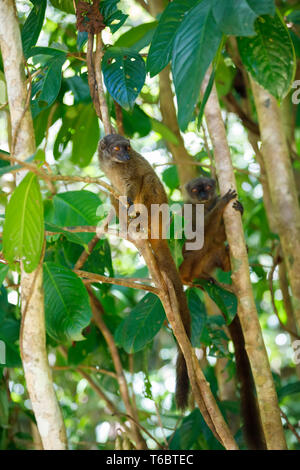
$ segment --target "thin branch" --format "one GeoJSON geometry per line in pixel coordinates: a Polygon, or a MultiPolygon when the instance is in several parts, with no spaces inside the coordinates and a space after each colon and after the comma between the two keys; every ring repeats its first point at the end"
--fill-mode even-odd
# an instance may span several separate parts
{"type": "Polygon", "coordinates": [[[96,41],[95,64],[95,76],[97,85],[98,97],[100,105],[102,120],[106,134],[112,134],[112,128],[106,100],[104,90],[102,78],[101,66],[101,62],[104,54],[103,51],[103,45],[101,32],[96,35],[96,41]]]}
{"type": "Polygon", "coordinates": [[[104,312],[102,305],[95,295],[91,287],[87,287],[91,302],[93,316],[95,323],[103,335],[108,346],[114,365],[117,375],[117,379],[119,384],[120,392],[122,398],[128,415],[131,416],[135,423],[133,426],[133,430],[135,437],[136,444],[138,449],[147,449],[147,445],[137,426],[136,422],[138,422],[138,413],[133,407],[130,399],[129,392],[118,350],[115,343],[114,338],[112,334],[106,325],[102,317],[102,313],[104,312]]]}
{"type": "MultiPolygon", "coordinates": [[[[95,366],[89,366],[81,365],[80,368],[85,370],[89,370],[94,372],[97,373],[110,376],[115,379],[117,379],[117,377],[115,373],[114,372],[99,368],[95,366]]],[[[56,371],[71,370],[77,370],[78,368],[74,366],[51,366],[52,370],[56,371]]]]}
{"type": "Polygon", "coordinates": [[[290,423],[286,414],[281,410],[280,411],[281,416],[285,419],[287,428],[292,432],[300,444],[300,436],[297,432],[294,426],[290,423]]]}
{"type": "Polygon", "coordinates": [[[114,278],[101,275],[79,270],[74,270],[75,273],[80,277],[87,280],[86,284],[90,284],[92,283],[99,282],[119,285],[132,288],[144,290],[151,292],[159,296],[159,290],[155,287],[140,283],[135,282],[131,279],[121,278],[114,278]]]}

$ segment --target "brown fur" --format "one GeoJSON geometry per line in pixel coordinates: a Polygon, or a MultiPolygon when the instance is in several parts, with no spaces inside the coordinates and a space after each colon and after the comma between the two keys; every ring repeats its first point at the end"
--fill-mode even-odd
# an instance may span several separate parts
{"type": "MultiPolygon", "coordinates": [[[[188,251],[183,246],[183,254],[184,260],[179,269],[183,281],[191,282],[195,279],[210,279],[213,272],[217,267],[227,272],[231,270],[231,266],[228,246],[225,245],[226,235],[223,217],[224,210],[230,201],[237,197],[236,191],[230,190],[222,197],[216,195],[216,182],[212,179],[199,177],[193,180],[186,186],[187,193],[189,197],[188,201],[194,205],[204,203],[204,244],[201,250],[188,251]]],[[[256,400],[254,383],[248,356],[245,349],[245,343],[242,328],[237,314],[228,328],[234,345],[238,381],[240,385],[241,407],[241,413],[244,419],[244,436],[249,448],[253,450],[266,448],[265,441],[256,400]]],[[[233,208],[243,213],[243,207],[239,201],[233,202],[233,208]]],[[[196,210],[193,210],[192,224],[195,231],[195,223],[193,219],[196,210]]]]}
{"type": "MultiPolygon", "coordinates": [[[[122,195],[127,196],[128,205],[140,203],[144,204],[147,208],[149,215],[151,212],[151,204],[160,204],[167,203],[167,197],[163,186],[150,164],[138,153],[133,150],[130,146],[129,141],[120,135],[109,135],[100,141],[99,148],[99,160],[101,168],[110,180],[114,188],[122,195]],[[118,147],[120,150],[113,150],[118,147]]],[[[179,306],[181,316],[186,332],[190,337],[190,316],[185,295],[183,290],[182,283],[168,245],[167,240],[161,238],[152,240],[150,236],[149,240],[158,264],[160,271],[166,273],[173,284],[179,306]]],[[[184,409],[187,405],[188,398],[189,382],[185,360],[179,347],[176,369],[177,373],[176,390],[176,403],[179,408],[184,409]]],[[[148,231],[150,234],[151,221],[149,216],[148,225],[148,231]]],[[[162,227],[158,227],[160,235],[162,227]]],[[[118,205],[115,200],[114,207],[118,205]]]]}

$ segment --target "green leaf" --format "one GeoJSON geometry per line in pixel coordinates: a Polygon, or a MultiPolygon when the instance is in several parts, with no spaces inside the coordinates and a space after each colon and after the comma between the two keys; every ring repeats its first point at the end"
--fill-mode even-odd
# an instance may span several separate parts
{"type": "Polygon", "coordinates": [[[53,223],[62,226],[91,225],[96,225],[99,220],[98,216],[96,214],[97,209],[102,203],[98,195],[92,192],[85,190],[79,191],[69,191],[57,194],[53,197],[55,213],[53,223]]]}
{"type": "Polygon", "coordinates": [[[197,118],[197,125],[199,131],[200,129],[204,112],[206,104],[210,95],[214,83],[215,75],[215,67],[213,67],[212,71],[202,99],[199,111],[197,118]]]}
{"type": "Polygon", "coordinates": [[[23,26],[21,36],[22,38],[23,50],[25,58],[28,58],[30,50],[36,43],[38,39],[43,24],[45,13],[47,1],[45,0],[31,0],[31,2],[34,5],[23,26]]]}
{"type": "Polygon", "coordinates": [[[45,224],[45,230],[47,231],[59,233],[63,234],[70,242],[77,244],[86,246],[86,245],[77,233],[73,233],[63,229],[63,228],[55,224],[54,224],[47,222],[45,224]]]}
{"type": "Polygon", "coordinates": [[[178,173],[178,171],[176,165],[173,165],[162,172],[162,179],[165,184],[172,190],[178,189],[180,184],[178,173]]]}
{"type": "Polygon", "coordinates": [[[237,313],[237,299],[235,294],[224,289],[211,281],[207,281],[202,279],[198,279],[195,283],[202,285],[208,294],[220,309],[226,319],[226,323],[227,325],[231,323],[237,313]]]}
{"type": "Polygon", "coordinates": [[[100,239],[97,244],[88,258],[83,267],[83,270],[103,275],[108,273],[109,276],[112,277],[114,276],[114,272],[112,263],[111,252],[109,242],[105,239],[100,239]]]}
{"type": "Polygon", "coordinates": [[[283,99],[289,91],[294,78],[296,62],[293,45],[288,31],[282,19],[277,14],[273,19],[269,16],[265,16],[258,18],[255,24],[256,36],[250,38],[242,37],[238,38],[238,47],[243,62],[246,68],[251,74],[255,81],[265,88],[274,96],[278,99],[283,99]]]}
{"type": "Polygon", "coordinates": [[[298,382],[291,383],[286,385],[282,387],[277,391],[279,401],[280,400],[281,400],[285,397],[290,395],[300,393],[300,381],[296,381],[298,382]]]}
{"type": "Polygon", "coordinates": [[[254,22],[258,16],[267,14],[274,15],[275,13],[275,7],[274,0],[226,0],[226,3],[222,0],[217,0],[213,8],[214,17],[222,32],[229,35],[250,36],[255,35],[254,22]]]}
{"type": "Polygon", "coordinates": [[[54,56],[49,60],[46,66],[43,71],[44,73],[42,77],[38,79],[34,85],[32,92],[32,96],[36,95],[31,104],[33,117],[35,118],[39,113],[43,109],[50,106],[55,100],[60,90],[62,77],[62,67],[66,59],[66,54],[62,53],[54,56]]]}
{"type": "Polygon", "coordinates": [[[201,337],[206,323],[206,319],[207,315],[205,305],[200,298],[197,289],[192,288],[187,290],[186,292],[188,303],[188,305],[191,317],[191,342],[193,347],[201,347],[201,337]]]}
{"type": "Polygon", "coordinates": [[[75,105],[82,102],[88,103],[91,102],[91,98],[90,93],[88,82],[86,73],[79,76],[75,76],[65,79],[65,81],[72,92],[74,96],[74,103],[75,105]]]}
{"type": "Polygon", "coordinates": [[[86,43],[88,39],[88,33],[85,31],[78,31],[77,34],[77,39],[76,46],[78,51],[82,50],[83,47],[86,43]]]}
{"type": "Polygon", "coordinates": [[[73,14],[75,14],[73,0],[50,0],[50,2],[52,5],[54,7],[66,13],[73,14]]]}
{"type": "Polygon", "coordinates": [[[119,48],[111,47],[105,52],[102,62],[102,68],[105,84],[110,94],[120,105],[126,109],[132,108],[137,97],[144,84],[146,73],[144,60],[142,58],[138,53],[126,48],[119,48]]]}
{"type": "Polygon", "coordinates": [[[129,15],[123,13],[122,11],[118,10],[117,5],[120,0],[102,0],[100,3],[100,11],[104,19],[105,26],[109,26],[112,33],[116,32],[124,23],[129,15]]]}
{"type": "Polygon", "coordinates": [[[152,129],[159,134],[160,134],[163,139],[176,145],[178,145],[178,139],[177,137],[166,125],[154,118],[151,119],[152,125],[152,129]]]}
{"type": "Polygon", "coordinates": [[[132,28],[119,37],[117,41],[114,44],[115,47],[123,47],[130,48],[133,50],[138,52],[145,47],[151,42],[153,35],[158,24],[156,20],[155,22],[145,23],[132,28]]]}
{"type": "Polygon", "coordinates": [[[147,69],[152,77],[158,73],[167,66],[171,59],[174,41],[178,30],[186,13],[197,4],[200,0],[179,0],[168,4],[168,5],[161,15],[158,25],[153,37],[150,48],[147,60],[147,69]]]}
{"type": "Polygon", "coordinates": [[[219,98],[220,97],[227,95],[230,91],[231,90],[233,81],[236,71],[233,66],[229,66],[225,63],[224,58],[220,56],[216,71],[215,78],[215,82],[219,98]]]}
{"type": "Polygon", "coordinates": [[[3,249],[6,260],[11,264],[17,260],[22,260],[23,265],[26,272],[31,272],[37,267],[40,260],[44,237],[43,207],[41,194],[37,177],[32,173],[28,173],[13,193],[6,209],[6,213],[3,232],[3,249]]]}
{"type": "Polygon", "coordinates": [[[47,333],[54,339],[59,342],[72,341],[79,341],[85,338],[81,335],[82,329],[90,323],[91,315],[91,309],[87,292],[81,279],[77,277],[75,273],[66,268],[51,262],[45,262],[44,267],[45,312],[47,333]]]}
{"type": "MultiPolygon", "coordinates": [[[[49,223],[54,224],[60,227],[84,225],[97,225],[99,218],[96,214],[98,208],[102,203],[99,197],[94,193],[84,190],[79,191],[70,191],[63,193],[56,194],[53,199],[54,212],[49,214],[46,219],[49,223]]],[[[87,244],[94,235],[91,233],[78,233],[76,238],[81,239],[82,244],[87,244]]]]}
{"type": "Polygon", "coordinates": [[[201,437],[201,444],[200,448],[208,449],[215,448],[222,448],[215,438],[205,422],[199,410],[200,409],[194,409],[189,415],[184,417],[181,424],[175,432],[171,437],[169,442],[169,446],[171,450],[180,450],[193,449],[193,445],[195,445],[201,437]]]}
{"type": "Polygon", "coordinates": [[[154,337],[160,329],[165,319],[165,313],[163,307],[159,298],[152,293],[148,293],[143,298],[130,313],[126,319],[124,319],[118,327],[115,333],[115,340],[118,345],[124,348],[127,353],[133,353],[142,350],[154,337]]]}
{"type": "Polygon", "coordinates": [[[18,339],[19,338],[20,326],[20,321],[17,320],[13,318],[6,317],[0,326],[0,339],[6,343],[10,343],[11,344],[15,343],[18,339]]]}
{"type": "Polygon", "coordinates": [[[48,56],[55,58],[64,57],[66,58],[66,51],[58,48],[41,46],[38,46],[31,48],[29,57],[43,56],[41,57],[45,60],[43,61],[48,60],[48,56]]]}
{"type": "Polygon", "coordinates": [[[139,106],[135,104],[132,111],[127,111],[123,109],[122,111],[123,115],[123,122],[125,134],[130,137],[132,137],[137,133],[141,138],[149,134],[151,130],[151,121],[149,117],[139,106]]]}
{"type": "Polygon", "coordinates": [[[205,74],[217,51],[222,38],[222,34],[219,29],[215,21],[211,12],[211,3],[206,0],[204,0],[189,11],[185,16],[177,32],[174,44],[172,59],[172,70],[178,105],[178,121],[181,129],[185,130],[194,113],[194,107],[198,99],[200,91],[200,87],[205,74]]]}
{"type": "Polygon", "coordinates": [[[92,104],[84,106],[78,117],[73,138],[73,144],[71,161],[81,167],[87,166],[90,162],[97,149],[97,146],[99,141],[100,133],[97,116],[95,112],[92,104]]]}

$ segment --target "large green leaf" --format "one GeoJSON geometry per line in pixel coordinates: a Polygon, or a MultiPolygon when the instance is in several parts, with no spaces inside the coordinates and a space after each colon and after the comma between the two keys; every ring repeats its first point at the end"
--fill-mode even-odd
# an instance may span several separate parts
{"type": "Polygon", "coordinates": [[[158,23],[155,21],[149,23],[145,23],[132,28],[119,37],[117,41],[115,42],[114,46],[119,47],[123,47],[130,48],[138,52],[150,43],[158,23]]]}
{"type": "Polygon", "coordinates": [[[211,11],[211,4],[208,0],[204,0],[189,11],[185,16],[177,32],[173,48],[172,63],[172,70],[177,98],[178,108],[178,121],[181,129],[185,130],[193,115],[195,105],[199,97],[201,84],[208,67],[212,61],[217,51],[222,38],[222,34],[217,25],[211,11]]]}
{"type": "Polygon", "coordinates": [[[254,79],[256,81],[278,99],[282,99],[289,91],[294,78],[296,62],[293,45],[288,31],[283,21],[278,14],[275,17],[265,16],[258,18],[255,25],[256,36],[248,38],[244,37],[238,38],[238,46],[243,63],[254,79]]]}
{"type": "Polygon", "coordinates": [[[268,14],[275,15],[275,9],[274,0],[225,0],[217,0],[213,8],[213,12],[215,19],[223,33],[230,35],[250,36],[255,34],[254,23],[257,17],[261,15],[268,14]]]}
{"type": "Polygon", "coordinates": [[[126,352],[133,353],[142,350],[154,337],[160,329],[165,319],[165,313],[163,307],[159,298],[152,293],[148,293],[143,298],[123,321],[118,327],[115,333],[115,339],[118,345],[124,348],[126,352]]]}
{"type": "Polygon", "coordinates": [[[52,338],[60,342],[69,340],[74,341],[79,341],[85,338],[81,335],[82,329],[89,324],[91,317],[91,309],[87,292],[81,279],[77,277],[75,273],[66,268],[51,262],[46,262],[44,265],[44,281],[46,326],[47,332],[52,338]]]}
{"type": "Polygon", "coordinates": [[[162,179],[165,184],[172,190],[178,189],[180,184],[180,182],[178,174],[178,170],[176,166],[177,165],[173,165],[163,171],[162,175],[162,179]]]}
{"type": "Polygon", "coordinates": [[[178,30],[186,13],[197,4],[200,0],[179,0],[168,4],[161,16],[156,30],[152,40],[147,60],[147,69],[152,77],[160,72],[168,64],[171,59],[174,41],[178,30]]]}
{"type": "Polygon", "coordinates": [[[237,313],[237,300],[236,296],[232,292],[228,291],[220,286],[213,282],[199,279],[195,283],[202,285],[208,294],[217,305],[220,309],[226,319],[226,323],[230,324],[237,313]]]}
{"type": "Polygon", "coordinates": [[[43,244],[44,234],[43,205],[38,181],[36,176],[32,173],[28,173],[13,193],[6,209],[6,213],[3,232],[3,249],[6,260],[10,263],[21,259],[26,272],[32,272],[38,265],[40,258],[43,244]]]}
{"type": "Polygon", "coordinates": [[[79,191],[69,191],[57,194],[53,198],[55,213],[53,223],[62,226],[91,225],[96,225],[99,220],[98,216],[96,214],[97,209],[101,204],[101,200],[95,193],[85,190],[79,191]]]}
{"type": "Polygon", "coordinates": [[[176,145],[178,145],[178,139],[176,135],[163,123],[154,118],[151,119],[152,127],[153,131],[154,131],[161,135],[162,138],[168,142],[170,142],[176,145]]]}
{"type": "Polygon", "coordinates": [[[62,73],[62,67],[66,59],[66,52],[57,49],[42,47],[36,47],[31,49],[31,55],[41,55],[41,63],[44,63],[42,73],[33,84],[32,89],[32,97],[34,98],[31,103],[32,114],[34,118],[44,109],[50,106],[56,99],[61,87],[62,73]]]}
{"type": "Polygon", "coordinates": [[[111,47],[105,52],[102,62],[102,68],[105,84],[110,94],[120,105],[126,109],[132,108],[137,97],[144,84],[146,73],[144,61],[140,55],[131,49],[111,47]]]}
{"type": "MultiPolygon", "coordinates": [[[[89,191],[81,190],[83,191],[70,191],[58,194],[54,196],[53,201],[54,211],[50,213],[49,218],[47,215],[47,222],[54,224],[60,227],[83,225],[97,225],[99,218],[96,214],[98,208],[101,204],[101,201],[97,195],[89,191]]],[[[84,244],[88,243],[94,235],[90,233],[78,233],[76,238],[80,238],[84,244]]]]}
{"type": "Polygon", "coordinates": [[[83,105],[83,106],[76,122],[75,132],[73,136],[73,141],[72,154],[71,158],[72,162],[82,167],[84,167],[88,165],[97,149],[100,133],[97,115],[96,115],[92,104],[83,105]]]}
{"type": "Polygon", "coordinates": [[[23,51],[26,59],[29,55],[30,49],[35,45],[38,39],[43,24],[45,13],[47,1],[45,0],[31,0],[33,7],[24,24],[22,30],[22,37],[23,51]]]}

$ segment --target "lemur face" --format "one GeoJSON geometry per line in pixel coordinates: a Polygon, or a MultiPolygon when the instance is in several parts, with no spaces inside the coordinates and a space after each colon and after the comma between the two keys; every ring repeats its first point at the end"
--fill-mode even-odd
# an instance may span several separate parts
{"type": "Polygon", "coordinates": [[[117,134],[111,134],[106,136],[101,140],[99,145],[99,149],[105,158],[109,158],[114,161],[118,163],[125,163],[129,161],[131,157],[130,154],[131,147],[130,145],[130,141],[122,136],[117,134]]]}
{"type": "Polygon", "coordinates": [[[216,193],[216,183],[214,179],[204,177],[200,177],[194,179],[187,184],[186,187],[187,192],[192,201],[199,203],[204,203],[208,202],[214,198],[216,193]]]}

